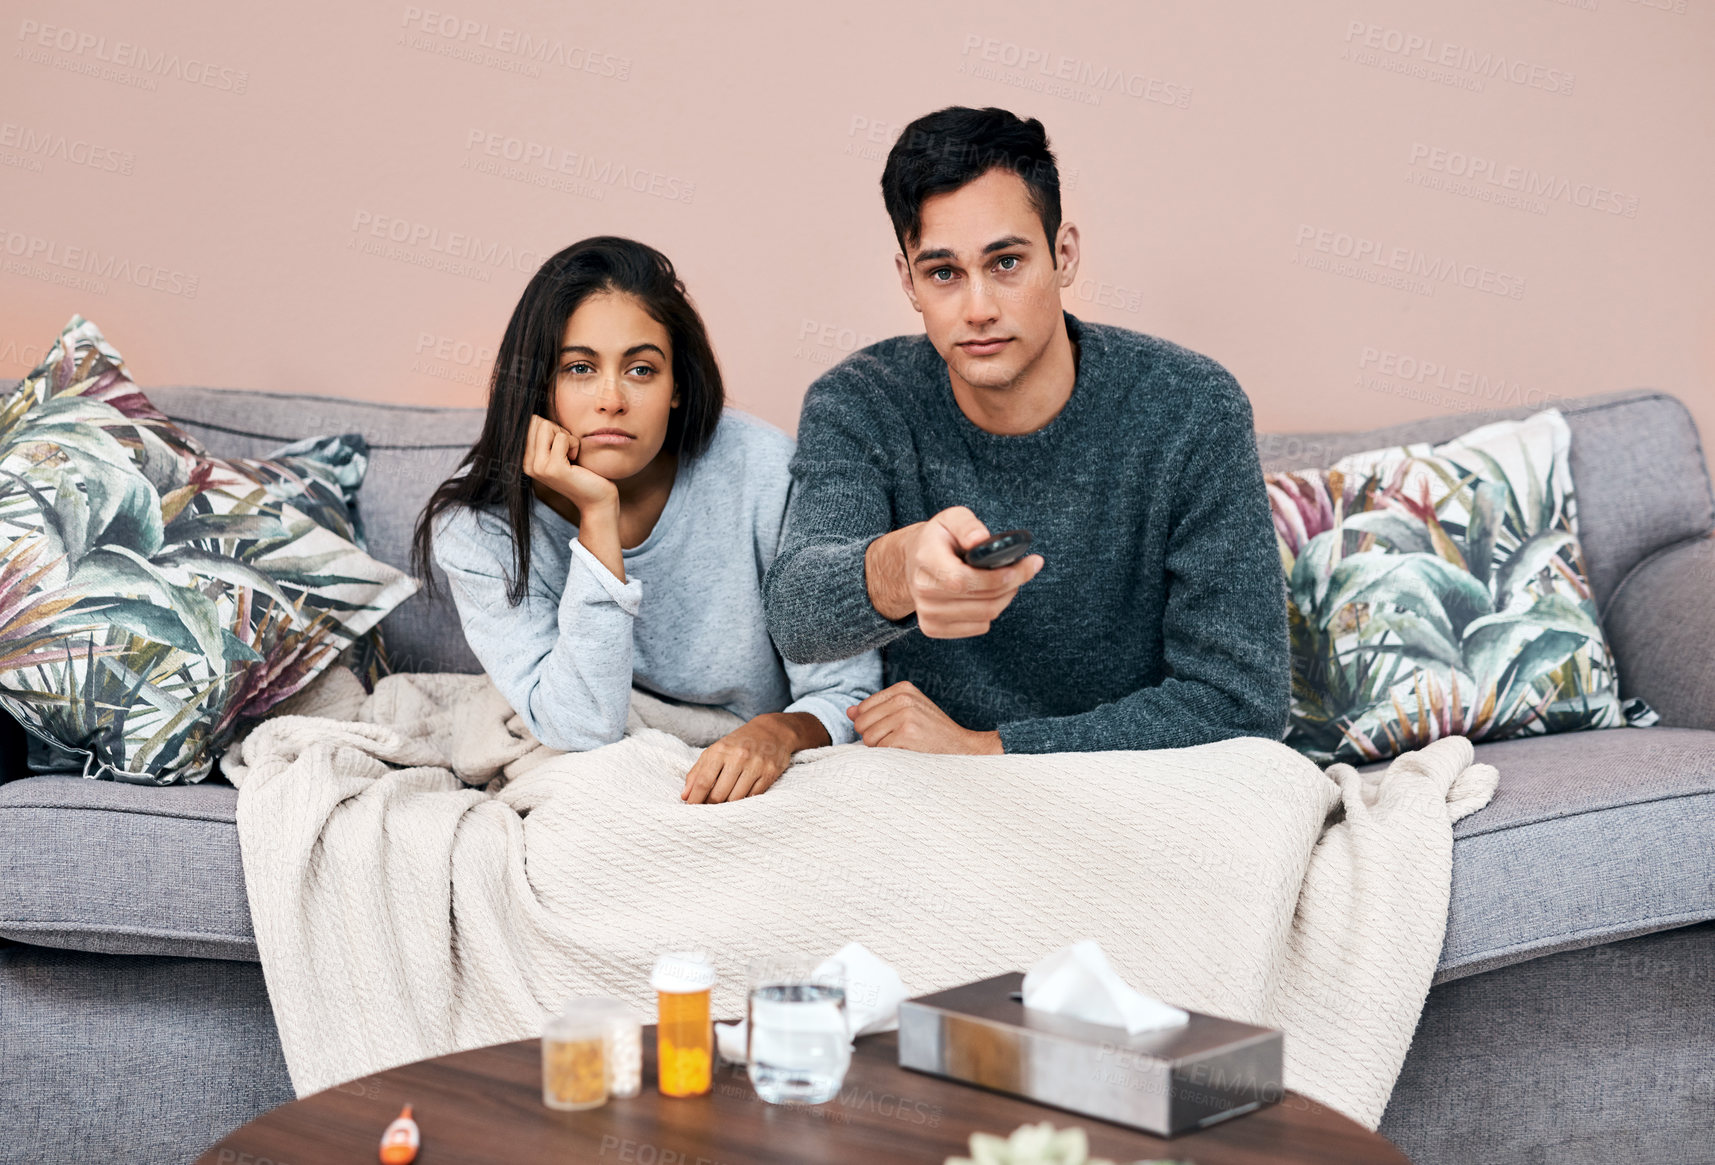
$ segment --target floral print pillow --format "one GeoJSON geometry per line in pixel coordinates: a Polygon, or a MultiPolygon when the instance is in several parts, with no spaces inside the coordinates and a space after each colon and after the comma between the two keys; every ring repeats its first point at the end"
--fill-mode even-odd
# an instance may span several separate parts
{"type": "MultiPolygon", "coordinates": [[[[358,504],[358,492],[367,471],[369,445],[361,433],[311,437],[282,446],[261,459],[231,459],[230,463],[263,482],[270,495],[301,510],[307,517],[367,551],[367,543],[358,504]]],[[[376,680],[392,672],[379,624],[361,635],[340,657],[340,661],[361,679],[367,692],[376,680]]]]}
{"type": "Polygon", "coordinates": [[[1485,425],[1441,446],[1417,444],[1350,455],[1326,470],[1267,474],[1267,485],[1288,592],[1292,661],[1292,712],[1286,742],[1321,763],[1381,761],[1450,734],[1481,741],[1545,733],[1654,723],[1655,715],[1641,700],[1621,705],[1613,657],[1599,624],[1579,541],[1569,464],[1570,430],[1562,414],[1550,409],[1522,420],[1485,425]]]}
{"type": "Polygon", "coordinates": [[[354,445],[290,447],[279,461],[217,459],[155,409],[125,372],[123,360],[91,323],[75,315],[46,358],[0,405],[0,705],[43,742],[83,757],[83,775],[152,784],[202,781],[239,724],[304,687],[417,589],[417,580],[365,554],[351,504],[362,467],[354,445]]]}

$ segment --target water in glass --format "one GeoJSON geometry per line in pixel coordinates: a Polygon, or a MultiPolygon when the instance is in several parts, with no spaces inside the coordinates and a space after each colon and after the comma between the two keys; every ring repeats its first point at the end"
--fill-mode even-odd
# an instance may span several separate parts
{"type": "Polygon", "coordinates": [[[748,1002],[748,1071],[758,1096],[766,1102],[780,1104],[821,1104],[836,1097],[849,1066],[851,1047],[845,1012],[846,998],[843,975],[818,974],[769,977],[788,981],[759,981],[753,976],[748,1002]]]}

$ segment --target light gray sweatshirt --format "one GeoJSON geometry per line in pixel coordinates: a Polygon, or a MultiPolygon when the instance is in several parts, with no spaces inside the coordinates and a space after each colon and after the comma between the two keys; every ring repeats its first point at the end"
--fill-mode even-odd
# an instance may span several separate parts
{"type": "Polygon", "coordinates": [[[838,662],[801,664],[785,661],[768,635],[761,582],[778,549],[791,485],[792,438],[765,421],[728,407],[705,454],[693,460],[681,459],[666,506],[646,540],[622,552],[627,579],[623,584],[577,537],[577,526],[533,497],[531,563],[526,598],[516,607],[507,604],[507,580],[515,569],[510,531],[502,507],[453,507],[436,517],[433,542],[434,561],[446,573],[467,640],[475,655],[537,739],[552,748],[583,752],[623,737],[632,685],[676,701],[722,707],[746,719],[772,711],[810,712],[824,724],[835,746],[857,739],[844,710],[880,687],[881,660],[875,649],[838,662]]]}

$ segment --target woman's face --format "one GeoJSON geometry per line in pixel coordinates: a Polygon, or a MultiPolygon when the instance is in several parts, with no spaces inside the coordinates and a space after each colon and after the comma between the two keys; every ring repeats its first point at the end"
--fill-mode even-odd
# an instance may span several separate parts
{"type": "Polygon", "coordinates": [[[680,403],[672,378],[672,348],[666,327],[647,313],[637,299],[625,293],[603,292],[586,298],[569,317],[563,335],[553,394],[553,420],[580,439],[576,463],[615,482],[635,475],[647,467],[664,446],[671,409],[680,403]],[[603,430],[615,430],[627,436],[602,436],[603,430]]]}

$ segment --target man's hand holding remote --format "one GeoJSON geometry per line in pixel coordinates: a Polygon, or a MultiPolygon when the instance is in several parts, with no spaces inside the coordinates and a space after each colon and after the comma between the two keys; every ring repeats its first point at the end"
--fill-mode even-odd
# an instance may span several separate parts
{"type": "Polygon", "coordinates": [[[991,623],[1010,602],[1020,586],[1035,576],[1045,563],[1042,554],[1032,554],[1010,566],[989,571],[966,564],[960,553],[988,540],[992,533],[970,509],[957,505],[870,542],[865,555],[866,584],[873,605],[884,617],[896,620],[916,611],[920,630],[929,638],[961,638],[986,634],[991,623]]]}

